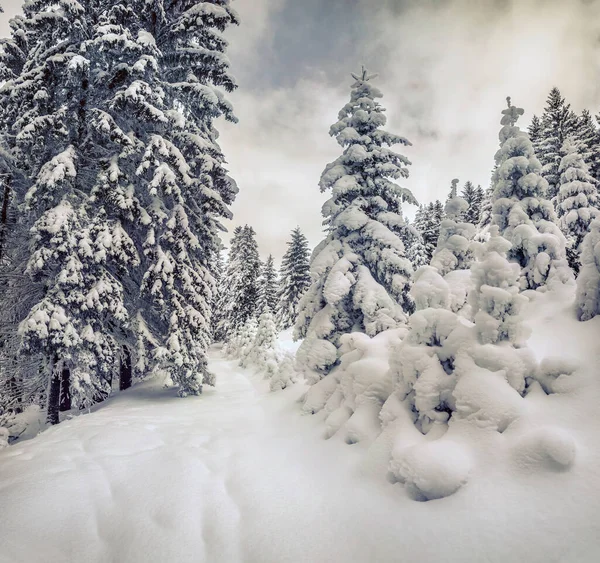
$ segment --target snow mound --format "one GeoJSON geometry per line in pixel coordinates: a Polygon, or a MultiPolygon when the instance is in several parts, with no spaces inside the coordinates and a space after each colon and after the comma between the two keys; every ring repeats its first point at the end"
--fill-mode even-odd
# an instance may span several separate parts
{"type": "Polygon", "coordinates": [[[391,471],[399,480],[405,484],[406,491],[413,500],[424,501],[439,499],[450,496],[460,489],[467,482],[472,466],[472,456],[466,448],[457,442],[442,439],[415,445],[404,449],[399,452],[394,451],[390,466],[391,471]]]}
{"type": "MultiPolygon", "coordinates": [[[[466,419],[474,422],[477,426],[503,432],[509,425],[523,414],[526,407],[526,403],[519,393],[509,384],[504,370],[493,372],[470,363],[469,367],[459,379],[454,390],[454,395],[458,418],[466,419]]],[[[457,363],[467,359],[461,358],[457,363]]]]}
{"type": "Polygon", "coordinates": [[[569,433],[562,429],[554,427],[541,427],[531,431],[521,438],[513,448],[513,459],[520,468],[532,470],[531,469],[562,471],[567,470],[574,465],[577,450],[575,441],[569,433]]]}

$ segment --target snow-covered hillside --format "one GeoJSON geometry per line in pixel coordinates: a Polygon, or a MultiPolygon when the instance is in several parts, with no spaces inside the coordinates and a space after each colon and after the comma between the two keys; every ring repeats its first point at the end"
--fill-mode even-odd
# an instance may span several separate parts
{"type": "Polygon", "coordinates": [[[192,562],[228,563],[449,561],[474,562],[592,563],[600,558],[600,447],[597,440],[600,430],[600,383],[598,375],[600,320],[577,322],[570,293],[537,295],[527,312],[532,330],[530,344],[539,358],[559,354],[577,361],[582,369],[556,383],[557,394],[528,394],[524,414],[503,433],[490,432],[483,441],[477,428],[461,427],[461,448],[446,445],[447,463],[443,472],[429,477],[442,483],[469,457],[470,474],[467,484],[451,497],[422,503],[412,500],[403,485],[386,482],[377,450],[365,443],[347,445],[341,435],[325,441],[322,415],[302,416],[299,399],[306,389],[300,384],[276,393],[268,393],[268,382],[222,358],[218,348],[211,351],[211,367],[218,376],[216,388],[183,401],[157,381],[148,381],[101,404],[95,412],[66,421],[36,437],[0,451],[1,563],[43,561],[130,562],[192,562]],[[568,469],[559,463],[570,443],[575,443],[574,462],[568,469]]]}

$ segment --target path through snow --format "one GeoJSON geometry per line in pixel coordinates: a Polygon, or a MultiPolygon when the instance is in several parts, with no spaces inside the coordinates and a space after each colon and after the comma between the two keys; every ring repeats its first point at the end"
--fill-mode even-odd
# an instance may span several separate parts
{"type": "Polygon", "coordinates": [[[598,526],[590,523],[577,546],[561,537],[562,519],[548,516],[558,504],[569,510],[562,498],[548,498],[543,506],[522,501],[519,488],[511,492],[508,477],[483,478],[451,497],[428,503],[412,502],[400,487],[361,474],[362,446],[322,440],[323,425],[317,417],[301,416],[293,404],[302,392],[301,386],[278,393],[266,393],[266,385],[213,353],[211,368],[219,375],[216,389],[208,388],[201,397],[181,399],[155,382],[146,382],[106,402],[95,412],[62,423],[33,440],[17,444],[0,452],[0,562],[104,562],[310,563],[434,561],[585,561],[598,526]]]}

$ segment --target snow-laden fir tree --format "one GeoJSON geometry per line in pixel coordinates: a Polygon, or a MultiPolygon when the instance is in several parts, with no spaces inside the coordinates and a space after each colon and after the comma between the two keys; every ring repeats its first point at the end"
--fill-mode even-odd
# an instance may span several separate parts
{"type": "Polygon", "coordinates": [[[405,248],[406,257],[409,259],[415,271],[422,266],[428,264],[429,259],[423,238],[420,232],[415,225],[411,224],[408,220],[405,220],[405,224],[400,231],[400,236],[405,248]]]}
{"type": "Polygon", "coordinates": [[[224,333],[227,339],[235,330],[244,326],[248,320],[257,316],[260,312],[260,305],[261,285],[260,280],[261,264],[254,229],[246,224],[244,227],[236,227],[231,242],[226,276],[228,285],[226,304],[223,326],[224,333]]]}
{"type": "Polygon", "coordinates": [[[278,304],[278,295],[279,285],[277,277],[277,273],[275,268],[273,256],[269,255],[266,261],[262,266],[260,280],[260,291],[261,289],[259,304],[258,308],[260,312],[267,311],[275,312],[278,304]]]}
{"type": "Polygon", "coordinates": [[[534,114],[532,118],[531,122],[527,130],[531,141],[533,145],[535,154],[539,157],[540,147],[540,143],[542,139],[542,124],[541,120],[538,116],[534,114]]]}
{"type": "Polygon", "coordinates": [[[219,342],[223,341],[225,334],[223,329],[227,299],[228,283],[228,279],[226,275],[226,267],[223,252],[222,244],[213,259],[213,276],[215,279],[215,289],[212,299],[212,314],[211,318],[212,336],[214,342],[219,342]]]}
{"type": "Polygon", "coordinates": [[[443,216],[443,207],[440,201],[436,199],[436,202],[431,202],[426,206],[422,206],[418,211],[415,220],[415,225],[421,234],[425,250],[426,260],[428,265],[437,245],[437,241],[439,237],[440,227],[443,216]]]}
{"type": "Polygon", "coordinates": [[[587,165],[595,184],[600,181],[600,135],[595,121],[589,110],[584,109],[578,119],[574,138],[577,142],[578,151],[587,165]]]}
{"type": "Polygon", "coordinates": [[[470,181],[467,181],[464,186],[462,191],[460,197],[465,200],[468,206],[462,217],[462,221],[475,225],[479,224],[481,218],[483,199],[484,201],[484,192],[481,186],[474,187],[470,181]]]}
{"type": "Polygon", "coordinates": [[[137,249],[119,223],[112,220],[90,195],[90,187],[101,168],[97,149],[91,137],[89,116],[99,98],[91,83],[93,60],[83,56],[85,41],[94,34],[94,23],[97,19],[97,7],[66,1],[53,4],[34,0],[25,4],[23,17],[16,20],[12,27],[14,44],[23,46],[23,63],[19,73],[7,81],[0,92],[3,126],[11,126],[12,152],[21,177],[15,184],[16,198],[22,210],[20,222],[29,228],[28,254],[21,266],[35,288],[36,301],[23,316],[20,325],[23,359],[39,358],[41,365],[30,373],[35,376],[42,372],[48,382],[47,401],[49,422],[58,423],[59,401],[81,407],[103,398],[110,390],[110,382],[120,357],[119,336],[126,333],[129,319],[124,302],[124,288],[120,277],[138,263],[137,249]]]}
{"type": "Polygon", "coordinates": [[[445,207],[445,217],[441,223],[437,247],[431,259],[431,264],[445,280],[449,287],[451,295],[450,308],[455,312],[460,310],[466,302],[470,284],[470,274],[469,269],[473,260],[471,246],[476,230],[475,226],[471,223],[461,220],[468,208],[467,201],[457,195],[457,186],[458,180],[454,180],[450,196],[445,207]]]}
{"type": "Polygon", "coordinates": [[[578,316],[579,320],[584,321],[591,319],[600,314],[600,219],[596,219],[591,223],[589,231],[586,235],[581,246],[581,269],[577,281],[577,291],[576,300],[578,316]]]}
{"type": "Polygon", "coordinates": [[[287,243],[288,247],[283,257],[280,272],[279,302],[277,308],[277,320],[282,329],[286,330],[294,325],[298,316],[299,304],[302,297],[306,292],[311,284],[310,273],[310,253],[307,239],[298,227],[291,232],[291,240],[287,243]]]}
{"type": "Polygon", "coordinates": [[[564,284],[573,278],[566,260],[565,238],[555,222],[556,218],[552,204],[543,196],[547,191],[547,181],[540,176],[540,163],[536,157],[527,133],[521,131],[516,123],[523,110],[512,105],[508,97],[508,107],[502,111],[501,128],[499,135],[500,147],[495,156],[496,166],[493,175],[494,196],[493,205],[493,223],[499,227],[501,235],[510,241],[511,246],[508,252],[508,259],[519,264],[521,271],[521,289],[534,289],[544,286],[553,281],[564,284]]]}
{"type": "Polygon", "coordinates": [[[163,367],[178,386],[180,395],[200,393],[203,383],[212,383],[212,375],[207,371],[206,349],[211,340],[211,303],[215,285],[210,261],[218,247],[222,219],[231,217],[228,207],[238,189],[227,173],[213,122],[221,116],[236,121],[223,91],[231,92],[237,86],[229,71],[222,31],[239,21],[228,0],[197,1],[187,0],[178,2],[134,0],[105,6],[99,18],[99,23],[86,48],[86,54],[102,59],[92,79],[105,87],[106,97],[98,111],[89,111],[89,123],[97,142],[105,148],[105,169],[94,184],[93,193],[96,199],[113,205],[112,214],[124,222],[141,257],[139,298],[131,304],[138,336],[139,368],[146,371],[156,364],[163,367]]]}
{"type": "Polygon", "coordinates": [[[295,333],[298,338],[305,338],[297,354],[298,361],[313,382],[326,375],[337,362],[340,337],[346,333],[358,331],[372,336],[405,322],[414,305],[409,294],[412,267],[398,233],[403,223],[401,206],[403,201],[418,205],[411,192],[392,181],[408,177],[409,159],[389,148],[395,144],[409,145],[408,140],[380,129],[386,122],[383,108],[377,101],[383,94],[370,83],[373,78],[363,69],[362,73],[354,76],[350,102],[339,112],[339,121],[331,127],[330,132],[344,149],[343,155],[327,166],[321,178],[320,191],[332,190],[331,198],[324,204],[323,213],[329,234],[314,252],[311,264],[312,285],[303,298],[295,333]]]}
{"type": "Polygon", "coordinates": [[[543,194],[551,201],[558,193],[559,173],[558,169],[560,164],[562,146],[567,137],[576,132],[578,119],[576,115],[570,108],[570,104],[566,103],[559,90],[556,86],[551,91],[547,99],[547,103],[541,118],[541,127],[535,149],[535,153],[542,166],[541,173],[548,183],[547,193],[543,194]]]}
{"type": "Polygon", "coordinates": [[[600,215],[598,210],[599,202],[598,192],[587,166],[578,150],[577,144],[573,138],[567,138],[562,148],[563,155],[559,168],[560,177],[558,193],[556,197],[556,209],[559,220],[558,224],[567,239],[567,257],[571,268],[577,275],[580,267],[580,245],[589,229],[591,222],[600,215]]]}

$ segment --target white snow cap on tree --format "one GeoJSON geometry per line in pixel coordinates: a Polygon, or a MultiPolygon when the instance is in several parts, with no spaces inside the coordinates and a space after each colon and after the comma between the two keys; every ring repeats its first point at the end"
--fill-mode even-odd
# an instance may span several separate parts
{"type": "Polygon", "coordinates": [[[578,150],[578,145],[573,138],[569,136],[563,145],[562,150],[563,155],[558,170],[560,176],[558,193],[556,197],[556,208],[559,219],[558,223],[568,242],[567,254],[570,266],[575,272],[579,272],[580,264],[579,256],[581,252],[580,246],[593,220],[599,216],[600,212],[598,211],[599,199],[598,192],[593,178],[590,174],[587,166],[578,150]]]}
{"type": "Polygon", "coordinates": [[[495,156],[496,166],[493,176],[494,193],[493,208],[493,223],[499,227],[499,233],[512,244],[508,252],[508,259],[519,264],[521,271],[520,286],[522,290],[543,288],[550,283],[569,283],[572,279],[572,274],[566,260],[565,239],[555,222],[556,218],[552,204],[544,198],[548,183],[540,175],[541,166],[534,153],[533,146],[527,134],[519,129],[516,122],[523,113],[523,109],[513,106],[507,97],[508,107],[502,111],[501,128],[499,135],[500,147],[495,156]]]}
{"type": "Polygon", "coordinates": [[[386,122],[383,108],[377,101],[383,94],[369,82],[377,75],[371,75],[363,68],[363,72],[354,76],[350,102],[339,112],[339,121],[331,127],[330,132],[344,149],[343,155],[327,166],[320,180],[321,191],[331,190],[332,195],[322,208],[329,234],[314,252],[311,265],[312,286],[303,298],[295,333],[297,338],[305,338],[297,354],[298,362],[308,373],[309,378],[314,381],[327,374],[338,358],[337,350],[342,334],[354,331],[364,332],[371,336],[404,323],[414,306],[409,293],[412,266],[407,257],[399,234],[402,224],[402,201],[418,204],[411,192],[392,181],[408,177],[408,158],[388,148],[396,144],[409,145],[408,140],[380,129],[386,122]]]}

